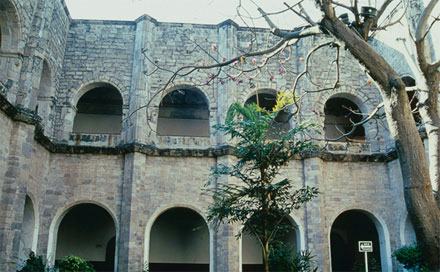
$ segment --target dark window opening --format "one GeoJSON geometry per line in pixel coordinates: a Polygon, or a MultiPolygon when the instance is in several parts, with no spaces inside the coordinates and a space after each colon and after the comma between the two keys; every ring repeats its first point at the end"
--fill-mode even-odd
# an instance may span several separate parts
{"type": "MultiPolygon", "coordinates": [[[[421,124],[422,123],[422,119],[418,110],[418,102],[419,102],[415,91],[413,90],[408,90],[407,93],[413,117],[417,125],[421,124]]],[[[402,76],[402,81],[404,82],[406,87],[413,87],[417,86],[415,81],[412,77],[408,76],[404,76],[403,78],[402,76]]]]}
{"type": "Polygon", "coordinates": [[[110,85],[106,85],[92,89],[84,94],[77,103],[77,113],[74,120],[73,132],[78,133],[120,133],[122,128],[122,105],[123,103],[122,98],[118,90],[110,85]]]}
{"type": "Polygon", "coordinates": [[[166,95],[160,103],[158,116],[157,131],[158,135],[165,136],[181,136],[204,137],[209,137],[209,108],[203,94],[199,91],[187,89],[180,89],[171,92],[166,95]]]}
{"type": "MultiPolygon", "coordinates": [[[[276,106],[276,97],[274,94],[262,93],[258,93],[258,96],[256,95],[251,96],[250,98],[246,100],[245,105],[248,105],[253,103],[258,105],[260,107],[268,111],[272,111],[275,106],[276,106]]],[[[290,129],[289,120],[289,112],[286,110],[282,110],[276,115],[275,120],[274,127],[279,129],[282,130],[286,131],[290,129]]]]}
{"type": "MultiPolygon", "coordinates": [[[[348,133],[353,130],[353,124],[360,122],[363,118],[362,113],[357,105],[351,101],[347,99],[343,98],[332,98],[327,101],[325,105],[324,112],[325,113],[324,130],[326,139],[337,139],[343,135],[348,133]]],[[[358,141],[362,142],[365,141],[365,132],[364,128],[361,124],[360,126],[355,127],[353,132],[347,136],[337,140],[337,141],[344,142],[348,140],[358,141]]]]}

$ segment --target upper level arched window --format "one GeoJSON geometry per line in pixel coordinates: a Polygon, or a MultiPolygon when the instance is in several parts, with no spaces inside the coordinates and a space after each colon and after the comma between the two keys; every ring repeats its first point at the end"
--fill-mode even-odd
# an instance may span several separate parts
{"type": "Polygon", "coordinates": [[[21,31],[20,27],[19,18],[16,9],[13,4],[11,0],[0,0],[0,49],[3,51],[16,51],[17,49],[21,31]]]}
{"type": "MultiPolygon", "coordinates": [[[[260,107],[268,111],[273,111],[271,110],[275,107],[276,103],[277,96],[275,91],[270,90],[266,90],[261,92],[259,92],[255,94],[246,100],[245,105],[247,105],[253,103],[257,104],[260,107]]],[[[279,112],[275,118],[276,123],[274,123],[274,127],[278,127],[283,130],[288,130],[290,127],[288,120],[289,116],[289,112],[284,110],[279,112]]]]}
{"type": "Polygon", "coordinates": [[[39,88],[37,98],[37,102],[35,106],[35,112],[37,113],[45,119],[48,115],[50,111],[50,101],[52,94],[52,80],[51,71],[47,62],[43,60],[43,65],[39,88]]]}
{"type": "Polygon", "coordinates": [[[349,140],[360,141],[365,141],[365,130],[362,125],[355,127],[354,131],[350,134],[345,137],[339,138],[343,135],[353,130],[353,124],[360,122],[363,118],[362,113],[359,108],[355,103],[348,99],[340,97],[336,97],[328,100],[325,105],[324,112],[325,113],[324,130],[326,139],[336,139],[341,142],[349,140]]]}
{"type": "Polygon", "coordinates": [[[418,103],[419,102],[415,91],[414,88],[410,87],[416,87],[416,82],[412,77],[408,76],[404,76],[403,75],[402,80],[405,84],[405,86],[410,88],[408,88],[407,89],[407,93],[410,104],[411,110],[412,110],[414,119],[416,123],[417,124],[421,123],[422,119],[419,112],[417,107],[418,103]]]}
{"type": "Polygon", "coordinates": [[[190,88],[182,88],[170,92],[163,98],[159,106],[159,109],[157,125],[157,134],[161,136],[180,136],[203,137],[209,137],[209,107],[204,94],[196,89],[190,88]]]}
{"type": "Polygon", "coordinates": [[[120,93],[116,88],[109,84],[99,84],[98,86],[85,93],[79,100],[76,106],[77,112],[74,120],[73,129],[73,133],[87,133],[91,134],[96,133],[120,133],[122,128],[122,107],[123,101],[120,93]]]}

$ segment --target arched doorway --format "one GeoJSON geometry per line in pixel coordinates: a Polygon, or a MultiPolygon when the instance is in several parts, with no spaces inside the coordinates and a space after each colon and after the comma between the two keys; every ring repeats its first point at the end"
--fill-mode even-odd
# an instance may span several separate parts
{"type": "Polygon", "coordinates": [[[115,245],[116,227],[112,217],[105,209],[97,205],[88,203],[86,204],[79,204],[71,208],[66,214],[59,225],[56,246],[56,260],[63,259],[65,256],[72,255],[80,257],[89,261],[93,264],[96,271],[114,271],[115,259],[115,245]]]}
{"type": "MultiPolygon", "coordinates": [[[[242,272],[263,272],[264,270],[263,262],[262,251],[261,247],[256,238],[249,233],[244,231],[241,238],[242,254],[241,256],[242,260],[242,272]]],[[[284,245],[285,249],[291,250],[291,253],[296,253],[299,249],[299,230],[297,224],[290,218],[285,221],[286,224],[290,224],[295,228],[283,234],[282,237],[277,237],[278,240],[284,245]]]]}
{"type": "Polygon", "coordinates": [[[37,220],[34,210],[34,205],[30,197],[26,195],[25,201],[23,217],[23,221],[21,230],[21,234],[19,248],[19,259],[17,267],[18,270],[22,268],[25,264],[25,262],[28,258],[31,251],[35,251],[36,240],[37,234],[37,220]]]}
{"type": "Polygon", "coordinates": [[[368,253],[369,271],[382,271],[381,256],[381,249],[378,231],[375,224],[366,213],[358,210],[350,210],[339,215],[334,222],[331,228],[330,238],[332,271],[334,272],[351,271],[364,271],[365,269],[364,253],[359,252],[358,243],[360,241],[371,241],[373,244],[373,253],[368,253]]]}
{"type": "Polygon", "coordinates": [[[122,128],[122,110],[123,100],[119,91],[111,85],[106,83],[96,85],[98,86],[86,92],[78,101],[76,105],[77,109],[76,115],[74,119],[73,128],[73,133],[100,134],[117,134],[121,132],[122,128]]]}
{"type": "Polygon", "coordinates": [[[209,107],[204,94],[195,88],[182,88],[168,93],[162,100],[159,107],[157,126],[157,134],[161,136],[180,136],[203,137],[209,137],[209,107]]]}
{"type": "Polygon", "coordinates": [[[154,222],[150,234],[149,261],[149,266],[150,272],[161,271],[175,272],[179,271],[209,271],[210,249],[210,238],[208,226],[203,218],[196,212],[190,209],[178,207],[180,208],[172,208],[162,213],[154,222]]]}

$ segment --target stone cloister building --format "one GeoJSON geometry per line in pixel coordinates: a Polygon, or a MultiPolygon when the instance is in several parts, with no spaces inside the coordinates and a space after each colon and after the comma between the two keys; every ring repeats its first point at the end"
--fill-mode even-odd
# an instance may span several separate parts
{"type": "MultiPolygon", "coordinates": [[[[228,20],[217,25],[205,25],[159,22],[146,15],[132,21],[73,20],[62,0],[0,0],[0,204],[0,271],[13,271],[20,268],[30,250],[45,257],[50,265],[70,253],[92,261],[98,271],[140,271],[147,262],[152,271],[252,271],[262,263],[260,254],[251,237],[234,238],[241,226],[223,225],[215,230],[205,219],[210,199],[200,193],[210,174],[210,166],[234,163],[228,138],[214,133],[212,126],[224,121],[227,109],[233,103],[260,100],[270,108],[275,92],[293,88],[293,78],[304,69],[306,55],[315,46],[330,37],[311,37],[301,40],[284,53],[286,63],[272,61],[254,78],[215,80],[202,84],[209,78],[203,71],[187,77],[178,77],[164,92],[156,95],[171,76],[170,72],[155,69],[157,65],[171,69],[211,60],[192,41],[204,47],[218,60],[232,57],[254,46],[265,46],[269,30],[243,28],[228,20]],[[143,106],[151,100],[148,114],[143,106]],[[210,49],[211,44],[216,44],[216,50],[210,49]]],[[[281,172],[298,186],[307,185],[319,187],[322,195],[292,215],[289,220],[298,228],[288,238],[300,250],[312,250],[320,271],[340,271],[350,269],[363,257],[357,252],[357,240],[373,241],[374,251],[371,255],[384,271],[395,271],[400,268],[391,258],[391,251],[415,240],[414,232],[405,207],[401,174],[395,152],[385,124],[370,122],[359,128],[351,139],[328,144],[324,150],[294,160],[281,172]]],[[[382,99],[360,66],[348,53],[340,50],[340,85],[331,91],[310,93],[302,99],[303,119],[320,125],[322,135],[337,137],[336,124],[341,130],[351,129],[345,106],[369,114],[382,99]]],[[[312,80],[325,85],[334,80],[335,70],[328,72],[335,55],[334,49],[324,48],[311,57],[312,80]]],[[[386,56],[411,85],[411,74],[398,52],[386,49],[386,56]]],[[[311,80],[301,80],[297,91],[319,89],[311,80]]],[[[216,182],[230,182],[226,177],[216,182]]]]}

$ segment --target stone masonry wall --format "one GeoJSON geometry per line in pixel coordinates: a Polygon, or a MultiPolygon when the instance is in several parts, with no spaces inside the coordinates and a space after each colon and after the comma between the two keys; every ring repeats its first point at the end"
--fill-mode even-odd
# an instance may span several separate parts
{"type": "MultiPolygon", "coordinates": [[[[3,93],[10,103],[2,101],[0,117],[0,199],[0,271],[15,271],[23,221],[23,212],[26,195],[30,197],[36,210],[38,238],[36,252],[54,262],[58,225],[69,209],[80,203],[92,203],[103,207],[115,220],[118,271],[136,271],[141,269],[149,254],[149,231],[160,214],[173,207],[184,207],[194,210],[206,219],[209,199],[200,192],[209,177],[211,167],[221,163],[231,165],[235,158],[218,147],[231,143],[227,137],[211,132],[210,137],[185,137],[157,136],[155,131],[160,101],[166,93],[182,87],[195,88],[204,94],[208,102],[210,126],[224,122],[227,109],[234,102],[244,103],[254,93],[288,90],[293,88],[296,76],[304,70],[307,53],[318,44],[332,40],[324,36],[303,39],[249,75],[239,75],[237,68],[252,68],[266,61],[259,57],[245,59],[222,71],[219,78],[211,80],[215,70],[199,70],[189,76],[179,76],[166,87],[172,73],[160,69],[153,73],[157,65],[173,71],[185,65],[205,66],[230,59],[237,55],[276,44],[279,40],[271,36],[268,30],[242,28],[229,20],[217,25],[161,23],[145,15],[134,22],[71,20],[63,1],[7,0],[16,8],[21,23],[20,38],[14,52],[0,51],[0,67],[8,69],[7,73],[0,72],[1,76],[14,82],[8,93],[3,93]],[[124,120],[120,146],[113,147],[69,146],[67,142],[76,112],[76,101],[98,83],[107,83],[117,87],[123,98],[123,117],[131,117],[124,120]],[[51,112],[42,120],[32,113],[32,102],[39,86],[44,60],[49,64],[52,75],[51,112]],[[154,97],[148,111],[141,107],[154,97]],[[19,109],[16,104],[28,109],[19,109]]],[[[394,146],[384,128],[372,122],[366,125],[367,139],[366,143],[336,144],[327,148],[336,156],[313,155],[293,160],[282,170],[280,178],[289,177],[296,188],[305,185],[320,187],[322,195],[291,215],[301,232],[301,248],[312,250],[321,271],[330,271],[330,229],[337,216],[347,210],[358,210],[367,214],[378,227],[381,243],[383,271],[398,271],[398,266],[391,262],[391,251],[401,246],[408,230],[405,226],[406,214],[399,163],[387,152],[394,146]]],[[[311,92],[302,98],[300,120],[316,123],[320,131],[324,122],[324,104],[332,97],[346,97],[356,103],[364,113],[370,113],[381,101],[379,94],[355,59],[341,48],[340,55],[339,86],[323,93],[310,81],[322,83],[323,87],[334,84],[338,71],[328,68],[336,55],[335,47],[318,50],[310,60],[311,78],[298,81],[297,95],[311,92]]],[[[211,271],[240,272],[240,243],[234,236],[241,227],[237,225],[221,225],[217,231],[210,224],[211,271]]],[[[224,176],[215,182],[237,182],[224,176]]]]}
{"type": "MultiPolygon", "coordinates": [[[[123,166],[123,156],[112,156],[74,155],[68,156],[61,154],[52,154],[49,159],[48,170],[44,178],[44,182],[39,189],[40,198],[39,203],[40,220],[39,243],[38,249],[42,254],[46,254],[50,261],[54,261],[56,237],[50,236],[56,234],[52,228],[53,224],[59,223],[61,219],[65,214],[68,208],[80,203],[94,203],[106,209],[116,222],[116,226],[119,226],[119,218],[120,212],[123,166]]],[[[36,156],[44,156],[44,154],[36,154],[36,156]]]]}
{"type": "MultiPolygon", "coordinates": [[[[0,142],[2,143],[0,146],[0,177],[3,177],[7,168],[7,160],[9,153],[9,146],[11,135],[12,127],[14,122],[10,119],[2,112],[0,115],[0,126],[2,129],[2,133],[0,133],[0,142]]],[[[0,190],[1,190],[4,180],[4,178],[0,179],[0,190]]]]}
{"type": "Polygon", "coordinates": [[[89,84],[96,83],[110,83],[120,91],[124,102],[123,108],[127,108],[130,87],[134,45],[135,24],[132,22],[113,22],[78,20],[73,20],[69,32],[63,66],[59,91],[59,99],[60,103],[57,108],[57,120],[55,124],[56,130],[55,135],[58,140],[67,140],[68,134],[72,129],[76,103],[83,94],[90,89],[89,84]]]}

